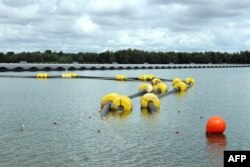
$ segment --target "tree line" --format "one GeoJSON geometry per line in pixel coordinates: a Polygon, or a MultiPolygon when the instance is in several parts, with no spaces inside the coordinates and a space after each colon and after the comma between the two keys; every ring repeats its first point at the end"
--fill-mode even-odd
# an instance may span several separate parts
{"type": "Polygon", "coordinates": [[[202,52],[172,52],[174,51],[163,52],[147,51],[132,49],[126,49],[128,50],[111,51],[107,51],[100,53],[89,52],[69,53],[57,52],[49,50],[42,52],[24,52],[18,53],[10,52],[4,53],[0,52],[0,63],[18,63],[21,61],[26,61],[29,63],[71,63],[75,62],[82,63],[108,63],[131,64],[141,64],[145,63],[154,64],[168,64],[172,63],[177,64],[188,64],[192,63],[207,64],[209,63],[216,64],[226,63],[231,64],[250,64],[250,51],[243,51],[231,53],[225,52],[214,52],[210,51],[202,52]]]}

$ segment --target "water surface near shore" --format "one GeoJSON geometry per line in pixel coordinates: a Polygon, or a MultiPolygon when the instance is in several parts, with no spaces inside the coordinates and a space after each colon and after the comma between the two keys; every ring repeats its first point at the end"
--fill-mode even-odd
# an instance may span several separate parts
{"type": "MultiPolygon", "coordinates": [[[[77,71],[80,75],[103,76],[114,76],[118,74],[123,74],[129,77],[135,77],[141,74],[154,74],[162,78],[170,78],[179,77],[183,79],[190,76],[194,77],[197,84],[186,93],[167,96],[161,99],[161,108],[159,114],[152,115],[140,110],[140,98],[133,99],[133,112],[125,116],[110,116],[108,120],[102,121],[99,114],[101,98],[106,94],[112,92],[128,95],[135,93],[141,82],[125,82],[85,79],[49,79],[45,80],[35,79],[0,78],[0,166],[171,166],[202,166],[223,166],[223,150],[250,150],[250,120],[250,102],[250,68],[228,68],[224,69],[203,69],[135,70],[77,71]],[[214,137],[205,135],[206,120],[213,115],[220,115],[227,121],[227,128],[225,136],[214,137]]],[[[2,75],[14,74],[19,75],[35,75],[37,72],[6,72],[2,75]]],[[[61,74],[61,72],[48,72],[52,74],[61,74]]],[[[167,83],[172,90],[171,83],[167,83]]]]}

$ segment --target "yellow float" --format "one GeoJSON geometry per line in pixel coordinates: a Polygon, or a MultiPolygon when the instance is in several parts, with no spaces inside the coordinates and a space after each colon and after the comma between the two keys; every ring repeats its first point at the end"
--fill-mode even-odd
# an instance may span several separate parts
{"type": "Polygon", "coordinates": [[[148,93],[144,95],[141,97],[141,108],[148,108],[149,106],[149,102],[153,103],[154,107],[159,109],[160,107],[160,102],[159,98],[154,94],[152,93],[148,93]]]}
{"type": "Polygon", "coordinates": [[[101,99],[101,108],[103,108],[105,104],[109,102],[113,103],[114,100],[120,96],[116,93],[110,93],[106,95],[101,99]]]}
{"type": "Polygon", "coordinates": [[[137,78],[140,80],[145,81],[150,81],[155,78],[157,77],[154,75],[141,75],[137,78]]]}
{"type": "Polygon", "coordinates": [[[189,85],[194,85],[195,84],[195,80],[191,77],[189,77],[185,79],[185,83],[189,85]]]}
{"type": "Polygon", "coordinates": [[[180,92],[186,91],[187,89],[187,84],[183,82],[179,82],[173,85],[175,86],[172,86],[180,92]]]}
{"type": "Polygon", "coordinates": [[[139,92],[146,90],[147,93],[148,91],[148,93],[153,91],[153,86],[151,84],[147,83],[144,83],[140,85],[138,89],[139,92]]]}
{"type": "Polygon", "coordinates": [[[62,78],[75,78],[79,75],[76,73],[63,73],[62,76],[62,78]]]}
{"type": "Polygon", "coordinates": [[[181,79],[179,78],[174,78],[172,82],[173,86],[174,85],[177,83],[181,82],[181,79]]]}
{"type": "Polygon", "coordinates": [[[133,104],[131,100],[128,96],[122,95],[123,96],[119,96],[114,99],[112,105],[111,104],[111,109],[121,113],[122,112],[126,111],[130,111],[132,110],[132,106],[133,104]]]}
{"type": "Polygon", "coordinates": [[[154,84],[153,88],[155,92],[164,93],[168,92],[168,86],[166,84],[162,83],[159,84],[155,85],[154,84]]]}
{"type": "Polygon", "coordinates": [[[152,80],[152,85],[156,85],[161,83],[161,80],[159,78],[155,78],[153,79],[152,80]]]}
{"type": "Polygon", "coordinates": [[[115,78],[116,80],[123,81],[127,80],[127,76],[123,75],[116,75],[115,78]]]}
{"type": "Polygon", "coordinates": [[[46,79],[50,76],[49,75],[48,73],[38,73],[36,76],[37,78],[42,79],[46,79]]]}

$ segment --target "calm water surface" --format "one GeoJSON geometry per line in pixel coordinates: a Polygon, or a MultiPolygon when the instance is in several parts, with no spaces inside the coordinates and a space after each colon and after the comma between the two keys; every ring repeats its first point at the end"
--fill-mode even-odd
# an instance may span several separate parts
{"type": "MultiPolygon", "coordinates": [[[[195,77],[197,84],[185,94],[175,94],[161,98],[161,108],[159,114],[152,115],[140,110],[139,98],[133,99],[133,113],[123,116],[110,116],[108,120],[102,121],[99,114],[101,98],[106,94],[112,92],[128,95],[135,93],[140,82],[126,82],[80,79],[50,79],[46,80],[30,79],[16,79],[0,78],[0,167],[17,166],[59,166],[132,166],[141,166],[198,167],[223,166],[223,150],[250,150],[250,102],[250,68],[232,68],[230,69],[195,69],[161,70],[83,71],[77,73],[81,75],[106,76],[114,76],[118,74],[124,74],[130,77],[135,77],[141,74],[155,74],[160,77],[172,79],[177,76],[184,79],[189,76],[195,77]],[[227,128],[225,136],[205,136],[205,130],[206,120],[213,115],[220,115],[227,121],[227,128]],[[55,126],[53,122],[59,123],[55,126]]],[[[10,72],[1,74],[36,75],[32,72],[16,73],[10,72]]],[[[60,72],[51,72],[52,75],[60,72]]]]}

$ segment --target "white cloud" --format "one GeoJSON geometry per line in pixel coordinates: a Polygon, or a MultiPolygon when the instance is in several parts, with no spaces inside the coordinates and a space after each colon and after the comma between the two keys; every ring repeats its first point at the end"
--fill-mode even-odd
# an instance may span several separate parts
{"type": "Polygon", "coordinates": [[[79,18],[78,18],[73,26],[73,30],[81,34],[90,35],[94,33],[98,33],[97,32],[99,28],[99,26],[92,21],[88,16],[83,16],[79,18]]]}
{"type": "Polygon", "coordinates": [[[63,0],[0,0],[0,52],[11,50],[17,51],[30,50],[30,51],[51,49],[57,51],[61,50],[69,52],[88,51],[119,50],[117,49],[135,48],[147,50],[156,50],[164,51],[168,50],[191,51],[202,51],[206,50],[227,51],[232,51],[247,50],[250,44],[249,40],[250,36],[249,28],[250,24],[249,15],[250,1],[246,0],[239,1],[229,0],[215,1],[217,0],[180,0],[176,1],[172,0],[76,0],[73,1],[63,0]]]}

